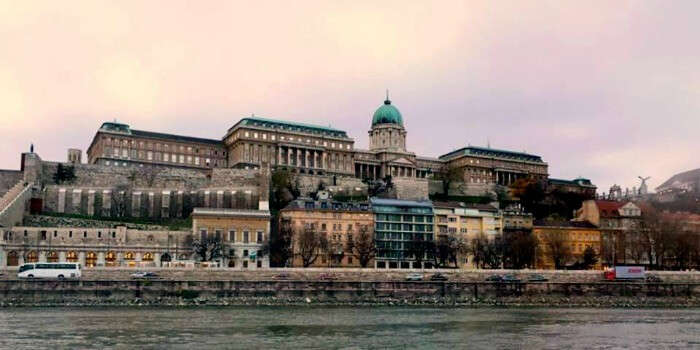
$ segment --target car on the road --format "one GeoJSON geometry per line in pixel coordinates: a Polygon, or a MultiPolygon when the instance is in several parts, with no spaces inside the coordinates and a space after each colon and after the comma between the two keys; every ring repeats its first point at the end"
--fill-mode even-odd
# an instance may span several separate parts
{"type": "Polygon", "coordinates": [[[528,277],[528,282],[547,282],[548,280],[547,278],[540,274],[533,274],[528,277]]]}
{"type": "Polygon", "coordinates": [[[508,283],[519,283],[522,281],[514,275],[512,274],[507,274],[505,275],[504,275],[501,282],[508,283]]]}
{"type": "Polygon", "coordinates": [[[273,279],[280,280],[286,280],[291,279],[291,276],[287,273],[281,273],[274,276],[273,275],[273,279]]]}
{"type": "Polygon", "coordinates": [[[130,278],[141,279],[150,279],[159,278],[159,275],[153,272],[142,271],[138,271],[130,275],[132,277],[130,278]]]}
{"type": "Polygon", "coordinates": [[[422,281],[424,278],[423,274],[419,273],[411,273],[407,275],[406,274],[405,279],[407,281],[422,281]]]}
{"type": "Polygon", "coordinates": [[[647,274],[645,278],[645,281],[648,283],[660,283],[664,281],[657,275],[649,274],[648,274],[647,274]]]}
{"type": "Polygon", "coordinates": [[[447,281],[448,279],[448,277],[440,273],[436,273],[432,275],[431,274],[430,279],[432,281],[447,281]]]}
{"type": "Polygon", "coordinates": [[[323,273],[319,275],[319,280],[323,280],[327,281],[336,280],[338,279],[338,277],[332,274],[328,273],[323,273]]]}
{"type": "Polygon", "coordinates": [[[489,276],[485,279],[485,281],[490,282],[502,282],[503,280],[503,276],[496,274],[489,276]]]}

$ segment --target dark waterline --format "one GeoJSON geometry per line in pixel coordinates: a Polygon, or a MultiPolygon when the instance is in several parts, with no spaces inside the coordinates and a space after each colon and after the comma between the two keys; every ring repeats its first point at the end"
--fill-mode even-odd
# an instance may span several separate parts
{"type": "Polygon", "coordinates": [[[531,349],[605,349],[609,348],[650,349],[700,349],[700,309],[659,309],[637,310],[611,309],[462,309],[415,307],[313,307],[150,308],[24,308],[0,310],[0,349],[86,348],[253,349],[299,348],[304,349],[456,349],[468,348],[531,349]]]}

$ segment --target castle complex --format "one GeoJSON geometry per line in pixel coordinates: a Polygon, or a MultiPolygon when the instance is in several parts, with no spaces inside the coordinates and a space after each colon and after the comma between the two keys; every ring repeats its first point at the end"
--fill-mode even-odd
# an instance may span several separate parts
{"type": "Polygon", "coordinates": [[[388,98],[374,113],[369,132],[369,150],[355,149],[354,140],[344,131],[328,127],[256,117],[243,118],[229,129],[221,140],[158,133],[131,129],[129,125],[112,122],[104,123],[97,132],[87,151],[88,163],[110,166],[156,165],[202,169],[222,168],[255,169],[263,167],[284,168],[300,174],[379,179],[384,177],[426,179],[448,167],[463,168],[463,181],[468,184],[490,184],[509,185],[519,178],[528,177],[544,180],[548,175],[548,165],[538,156],[524,153],[469,146],[435,158],[419,156],[406,149],[406,133],[402,115],[388,98]]]}

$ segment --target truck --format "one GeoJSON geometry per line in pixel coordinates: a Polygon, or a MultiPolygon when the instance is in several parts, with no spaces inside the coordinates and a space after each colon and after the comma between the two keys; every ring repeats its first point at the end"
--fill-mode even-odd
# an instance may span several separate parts
{"type": "Polygon", "coordinates": [[[612,280],[610,281],[619,280],[644,280],[646,275],[644,266],[615,266],[614,269],[609,270],[604,272],[604,276],[606,280],[612,280]]]}

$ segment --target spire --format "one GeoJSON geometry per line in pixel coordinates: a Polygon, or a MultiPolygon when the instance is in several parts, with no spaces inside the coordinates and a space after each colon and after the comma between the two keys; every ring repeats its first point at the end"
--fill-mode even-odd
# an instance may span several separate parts
{"type": "Polygon", "coordinates": [[[390,90],[386,89],[386,100],[385,98],[384,104],[388,105],[392,103],[391,102],[389,98],[389,91],[390,90]]]}

